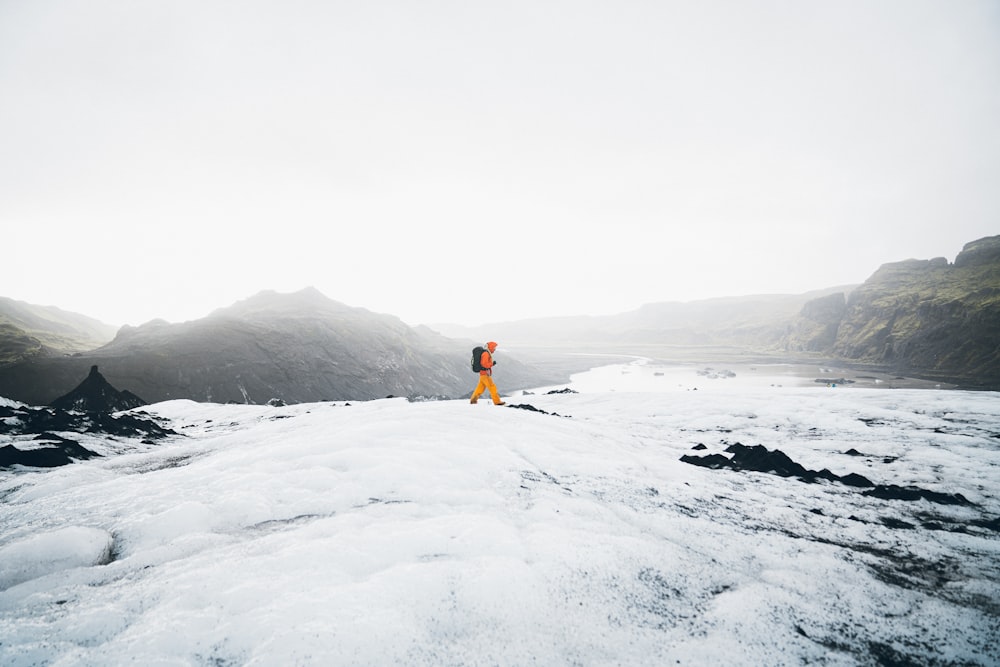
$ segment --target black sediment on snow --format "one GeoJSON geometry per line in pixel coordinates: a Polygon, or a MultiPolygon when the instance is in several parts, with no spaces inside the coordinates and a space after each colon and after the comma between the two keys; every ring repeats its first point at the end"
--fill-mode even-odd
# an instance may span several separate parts
{"type": "Polygon", "coordinates": [[[0,406],[0,435],[24,436],[31,435],[44,446],[23,450],[13,445],[6,445],[0,449],[0,469],[17,465],[33,467],[56,467],[69,464],[76,460],[85,460],[101,455],[84,447],[74,440],[58,433],[70,432],[123,437],[138,437],[148,443],[177,433],[171,429],[161,426],[148,415],[132,414],[120,414],[116,416],[106,412],[86,412],[70,411],[52,407],[0,406]]]}
{"type": "Polygon", "coordinates": [[[681,461],[695,465],[717,469],[728,468],[739,471],[752,471],[769,473],[784,477],[795,477],[807,483],[815,483],[821,479],[842,483],[849,486],[868,488],[876,486],[864,476],[853,474],[839,476],[826,469],[819,471],[808,470],[794,461],[780,450],[769,450],[761,445],[749,447],[738,442],[729,446],[725,451],[732,454],[731,459],[719,454],[700,456],[684,455],[681,461]]]}
{"type": "Polygon", "coordinates": [[[85,460],[102,455],[87,449],[73,440],[52,434],[41,434],[34,439],[53,443],[36,449],[21,450],[11,444],[0,448],[0,468],[10,467],[16,465],[44,468],[57,467],[71,463],[75,460],[85,460]]]}
{"type": "Polygon", "coordinates": [[[975,505],[961,494],[945,494],[911,486],[883,485],[877,485],[873,489],[866,491],[864,495],[883,499],[913,501],[922,499],[939,504],[954,505],[975,505]]]}
{"type": "Polygon", "coordinates": [[[761,445],[749,447],[737,442],[727,447],[726,452],[731,453],[732,457],[716,454],[701,456],[683,455],[680,461],[694,465],[715,469],[727,468],[738,471],[751,471],[773,474],[783,477],[793,477],[807,483],[816,483],[820,480],[836,482],[853,487],[869,489],[863,495],[882,499],[912,501],[923,499],[940,504],[975,505],[960,494],[946,494],[910,486],[886,485],[876,485],[864,476],[853,473],[841,477],[826,469],[818,471],[810,470],[795,462],[780,450],[769,450],[761,445]]]}
{"type": "Polygon", "coordinates": [[[571,418],[570,416],[560,415],[554,412],[550,413],[546,411],[540,409],[532,405],[528,404],[517,404],[513,405],[507,405],[507,407],[525,410],[553,416],[571,418]]]}

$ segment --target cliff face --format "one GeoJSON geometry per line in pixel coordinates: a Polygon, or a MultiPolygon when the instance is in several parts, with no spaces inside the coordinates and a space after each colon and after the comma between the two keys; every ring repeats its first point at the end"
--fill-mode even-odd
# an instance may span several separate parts
{"type": "MultiPolygon", "coordinates": [[[[952,265],[943,258],[904,261],[884,265],[850,295],[832,343],[826,351],[843,359],[885,365],[900,371],[960,380],[984,386],[1000,386],[1000,235],[968,243],[952,265]]],[[[804,308],[798,322],[809,320],[804,308]]]]}
{"type": "Polygon", "coordinates": [[[788,333],[783,340],[783,346],[786,351],[826,352],[835,344],[838,331],[847,308],[845,294],[839,292],[809,301],[803,307],[799,316],[790,327],[788,333]]]}
{"type": "Polygon", "coordinates": [[[832,349],[836,355],[844,358],[884,362],[897,361],[899,347],[923,325],[936,325],[918,314],[936,300],[938,286],[946,282],[951,267],[943,257],[931,260],[908,260],[884,265],[850,295],[832,349]]]}

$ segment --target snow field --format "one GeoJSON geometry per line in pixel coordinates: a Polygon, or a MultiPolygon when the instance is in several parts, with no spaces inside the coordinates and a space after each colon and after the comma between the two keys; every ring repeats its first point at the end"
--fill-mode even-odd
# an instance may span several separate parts
{"type": "Polygon", "coordinates": [[[1000,662],[997,648],[1000,545],[996,532],[970,523],[1000,516],[1000,405],[992,393],[715,386],[697,391],[599,392],[511,398],[566,417],[457,401],[411,404],[402,399],[283,407],[206,405],[177,400],[145,408],[187,435],[131,453],[42,472],[21,472],[0,476],[0,612],[0,663],[13,665],[192,664],[305,665],[414,665],[877,664],[877,655],[989,665],[1000,662]],[[805,467],[965,495],[975,507],[878,500],[838,484],[809,484],[772,475],[699,468],[678,461],[682,454],[719,453],[734,441],[782,450],[805,467]],[[922,518],[966,526],[964,533],[920,528],[922,518]],[[906,531],[885,526],[886,517],[915,525],[906,531]]]}

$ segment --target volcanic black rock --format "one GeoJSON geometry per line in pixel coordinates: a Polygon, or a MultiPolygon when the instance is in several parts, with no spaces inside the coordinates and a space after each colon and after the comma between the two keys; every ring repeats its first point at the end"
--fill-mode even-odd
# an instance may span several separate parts
{"type": "Polygon", "coordinates": [[[22,405],[0,406],[0,435],[11,437],[16,443],[0,447],[0,469],[18,465],[36,467],[54,467],[102,455],[86,448],[64,434],[69,433],[85,433],[100,437],[141,438],[144,443],[150,444],[165,437],[179,435],[175,431],[157,422],[157,418],[141,412],[113,414],[109,412],[85,412],[48,407],[34,407],[22,405]],[[15,445],[26,441],[25,436],[32,436],[31,445],[23,448],[15,445]]]}
{"type": "Polygon", "coordinates": [[[550,413],[544,410],[538,408],[530,404],[513,404],[506,407],[517,409],[526,410],[532,412],[536,412],[541,414],[561,417],[564,416],[557,413],[550,413]]]}
{"type": "Polygon", "coordinates": [[[695,465],[716,469],[727,468],[739,471],[752,471],[770,473],[785,477],[795,477],[808,483],[814,483],[821,479],[838,482],[850,486],[869,488],[875,485],[863,476],[854,473],[840,477],[827,469],[819,471],[810,470],[795,462],[780,450],[769,450],[761,445],[750,447],[737,443],[729,446],[725,451],[732,454],[731,459],[719,454],[703,456],[684,455],[680,461],[695,465]]]}
{"type": "Polygon", "coordinates": [[[56,467],[69,464],[76,460],[86,460],[100,455],[84,447],[74,440],[50,433],[42,433],[33,440],[45,442],[45,446],[23,450],[11,445],[0,448],[0,468],[4,468],[19,465],[34,467],[56,467]]]}
{"type": "Polygon", "coordinates": [[[86,379],[72,391],[58,398],[49,404],[53,407],[64,410],[74,410],[84,412],[116,412],[131,409],[148,403],[131,392],[117,390],[98,372],[98,366],[93,365],[86,379]]]}
{"type": "Polygon", "coordinates": [[[958,505],[975,505],[961,494],[947,494],[911,486],[885,485],[876,485],[867,478],[854,472],[840,477],[827,469],[819,471],[808,470],[779,450],[769,450],[760,445],[751,447],[736,443],[724,450],[734,456],[728,458],[720,454],[701,456],[683,455],[680,460],[693,465],[714,469],[727,468],[738,471],[749,471],[769,473],[784,477],[794,477],[808,483],[815,483],[822,479],[837,482],[849,486],[868,489],[864,495],[881,499],[910,501],[925,500],[939,504],[958,505]]]}
{"type": "Polygon", "coordinates": [[[973,505],[970,501],[961,494],[949,494],[937,492],[910,486],[905,487],[896,485],[879,485],[865,493],[865,495],[882,499],[910,501],[925,500],[939,504],[954,505],[973,505]]]}

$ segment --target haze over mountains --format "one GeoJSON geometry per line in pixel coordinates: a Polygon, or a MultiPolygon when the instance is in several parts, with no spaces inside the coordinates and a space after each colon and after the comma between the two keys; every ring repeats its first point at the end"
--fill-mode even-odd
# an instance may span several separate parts
{"type": "Polygon", "coordinates": [[[885,263],[865,283],[800,294],[734,297],[684,303],[657,303],[614,316],[551,318],[500,323],[474,328],[444,325],[410,327],[395,317],[341,304],[311,288],[290,294],[263,292],[197,320],[174,324],[156,320],[137,327],[122,327],[112,339],[111,328],[87,317],[5,299],[0,300],[0,395],[31,404],[46,404],[77,386],[95,364],[115,387],[131,391],[150,402],[179,398],[219,402],[264,403],[274,398],[291,403],[326,400],[363,400],[387,396],[456,397],[470,393],[474,383],[468,360],[471,343],[500,340],[498,376],[502,391],[563,382],[570,366],[548,365],[527,348],[546,348],[546,356],[567,358],[573,352],[642,354],[662,359],[683,358],[712,362],[712,355],[765,355],[814,360],[838,360],[980,388],[1000,388],[1000,235],[969,242],[952,264],[943,258],[885,263]]]}
{"type": "MultiPolygon", "coordinates": [[[[197,320],[175,324],[155,320],[139,327],[123,327],[111,342],[91,352],[64,357],[41,357],[0,368],[0,394],[32,404],[46,403],[77,385],[91,365],[97,365],[114,386],[132,391],[151,403],[177,398],[217,402],[264,403],[274,398],[291,403],[322,400],[363,400],[391,395],[412,397],[451,396],[471,391],[475,381],[469,367],[470,345],[447,339],[425,327],[410,327],[394,317],[347,306],[332,300],[310,287],[292,294],[261,293],[197,320]]],[[[506,381],[518,385],[543,383],[550,379],[510,358],[503,363],[506,381]]]]}
{"type": "Polygon", "coordinates": [[[477,338],[489,332],[511,344],[549,345],[584,350],[623,348],[663,355],[687,346],[716,348],[764,354],[815,356],[859,364],[869,364],[897,372],[957,382],[976,387],[1000,387],[1000,235],[967,243],[952,264],[943,257],[926,260],[913,259],[885,264],[860,286],[845,286],[794,295],[764,295],[723,298],[684,303],[653,303],[631,312],[602,317],[548,318],[470,328],[444,325],[438,327],[445,335],[477,338]]]}

